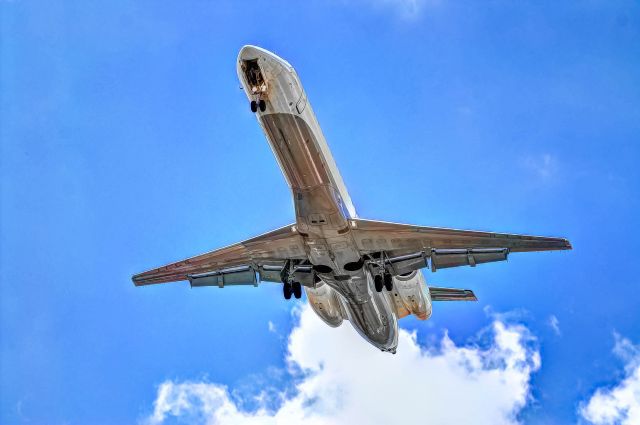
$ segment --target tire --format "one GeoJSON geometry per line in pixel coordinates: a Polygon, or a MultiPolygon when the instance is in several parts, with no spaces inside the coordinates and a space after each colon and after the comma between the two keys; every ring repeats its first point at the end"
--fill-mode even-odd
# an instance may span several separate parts
{"type": "Polygon", "coordinates": [[[375,275],[374,278],[374,284],[376,292],[381,292],[383,288],[384,285],[383,278],[381,275],[375,275]]]}
{"type": "Polygon", "coordinates": [[[266,108],[266,102],[262,99],[260,99],[258,104],[261,112],[265,112],[266,108]]]}
{"type": "Polygon", "coordinates": [[[253,113],[257,112],[258,108],[258,105],[256,101],[251,101],[250,106],[251,110],[253,113]]]}
{"type": "Polygon", "coordinates": [[[289,283],[284,283],[283,286],[283,294],[285,299],[287,300],[291,299],[292,291],[292,285],[289,283]]]}
{"type": "Polygon", "coordinates": [[[391,274],[387,273],[385,273],[384,276],[384,287],[385,287],[387,291],[392,291],[393,287],[393,278],[391,274]]]}
{"type": "Polygon", "coordinates": [[[300,299],[301,298],[302,290],[300,282],[293,282],[292,285],[292,290],[293,294],[296,299],[300,299]]]}

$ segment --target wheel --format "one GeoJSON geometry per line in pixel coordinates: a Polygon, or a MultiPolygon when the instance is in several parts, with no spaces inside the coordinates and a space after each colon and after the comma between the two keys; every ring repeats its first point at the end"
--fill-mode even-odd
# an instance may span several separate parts
{"type": "Polygon", "coordinates": [[[384,276],[384,287],[385,287],[387,291],[391,291],[393,288],[393,278],[391,274],[387,273],[385,273],[384,276]]]}
{"type": "Polygon", "coordinates": [[[291,298],[292,292],[292,285],[288,282],[283,284],[283,294],[285,299],[288,300],[291,298]]]}
{"type": "Polygon", "coordinates": [[[293,294],[296,299],[300,299],[301,298],[302,290],[300,282],[293,282],[292,285],[292,290],[293,294]]]}
{"type": "Polygon", "coordinates": [[[251,101],[250,106],[251,110],[253,113],[257,112],[258,107],[258,103],[255,101],[251,101]]]}
{"type": "Polygon", "coordinates": [[[381,292],[383,288],[384,283],[383,282],[383,277],[380,275],[375,275],[374,280],[374,284],[376,292],[381,292]]]}
{"type": "Polygon", "coordinates": [[[266,109],[266,102],[262,99],[260,99],[259,102],[259,108],[261,112],[264,112],[266,109]]]}

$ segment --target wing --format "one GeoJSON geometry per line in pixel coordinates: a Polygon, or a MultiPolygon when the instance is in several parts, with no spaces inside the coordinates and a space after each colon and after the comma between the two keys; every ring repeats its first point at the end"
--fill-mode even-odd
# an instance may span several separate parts
{"type": "Polygon", "coordinates": [[[572,249],[570,242],[565,238],[546,237],[464,230],[410,225],[353,218],[351,226],[356,244],[361,252],[368,253],[385,252],[392,262],[402,263],[411,268],[416,268],[415,263],[430,257],[432,262],[432,269],[468,265],[474,266],[479,263],[506,260],[509,252],[520,252],[561,250],[572,249]]]}
{"type": "Polygon", "coordinates": [[[229,284],[238,284],[255,283],[255,272],[259,272],[262,280],[274,280],[279,278],[279,271],[287,259],[307,259],[301,236],[297,232],[294,225],[288,225],[265,234],[213,251],[156,268],[133,276],[132,280],[136,286],[185,280],[189,280],[193,286],[213,285],[224,286],[225,281],[229,284]],[[253,273],[253,281],[250,280],[253,273]]]}

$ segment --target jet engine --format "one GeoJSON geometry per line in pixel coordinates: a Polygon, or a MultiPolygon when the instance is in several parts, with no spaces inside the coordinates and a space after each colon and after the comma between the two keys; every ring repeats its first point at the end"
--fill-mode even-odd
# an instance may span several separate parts
{"type": "Polygon", "coordinates": [[[333,327],[337,327],[341,325],[342,321],[346,318],[343,312],[340,298],[334,289],[322,282],[318,282],[316,288],[305,286],[305,290],[309,303],[314,311],[324,322],[333,327]]]}
{"type": "Polygon", "coordinates": [[[395,306],[397,318],[401,318],[411,314],[415,315],[418,319],[423,320],[429,319],[432,313],[432,308],[431,299],[423,274],[419,271],[413,271],[408,274],[395,276],[394,279],[393,290],[389,295],[393,298],[392,303],[395,306]]]}

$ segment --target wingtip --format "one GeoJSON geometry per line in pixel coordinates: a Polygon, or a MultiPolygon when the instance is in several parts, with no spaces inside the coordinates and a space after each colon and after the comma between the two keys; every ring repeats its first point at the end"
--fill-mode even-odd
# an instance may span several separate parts
{"type": "Polygon", "coordinates": [[[143,284],[142,281],[140,274],[134,274],[136,275],[132,275],[131,278],[132,283],[136,286],[140,286],[143,284]]]}
{"type": "Polygon", "coordinates": [[[570,250],[574,249],[573,248],[571,243],[568,239],[564,239],[565,247],[565,249],[570,250]]]}
{"type": "Polygon", "coordinates": [[[478,300],[477,296],[475,294],[472,290],[466,290],[466,292],[468,296],[468,301],[477,302],[478,300]]]}

